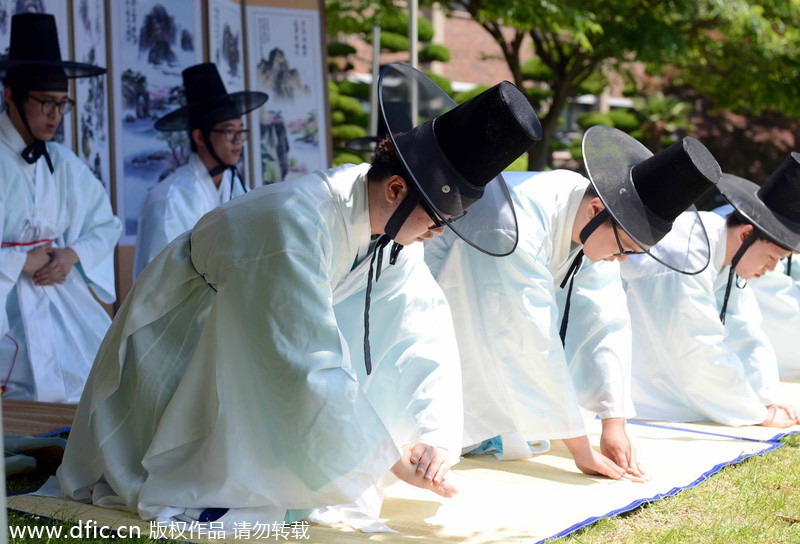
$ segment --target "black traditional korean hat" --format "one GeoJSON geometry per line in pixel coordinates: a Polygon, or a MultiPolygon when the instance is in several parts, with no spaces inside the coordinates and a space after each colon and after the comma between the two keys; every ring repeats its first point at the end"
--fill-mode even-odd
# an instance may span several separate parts
{"type": "Polygon", "coordinates": [[[762,186],[740,177],[729,174],[723,174],[718,186],[719,191],[738,213],[753,225],[755,229],[742,243],[732,259],[719,319],[724,323],[729,298],[737,265],[749,247],[764,235],[770,241],[794,253],[800,252],[800,154],[793,152],[789,156],[762,186]]]}
{"type": "Polygon", "coordinates": [[[794,253],[800,252],[800,154],[793,152],[789,156],[762,186],[743,178],[729,174],[723,174],[718,186],[719,191],[734,208],[774,243],[794,253]]]}
{"type": "Polygon", "coordinates": [[[384,227],[386,233],[392,240],[417,204],[422,204],[432,217],[450,228],[468,244],[489,255],[502,256],[510,254],[516,247],[518,236],[516,218],[509,193],[500,173],[541,138],[541,126],[536,114],[525,96],[510,82],[502,82],[458,106],[452,99],[424,74],[406,64],[393,63],[383,70],[379,83],[380,110],[388,132],[416,190],[409,194],[384,227]],[[469,213],[468,208],[484,196],[484,187],[493,182],[501,185],[498,201],[480,208],[480,213],[469,213]]]}
{"type": "Polygon", "coordinates": [[[67,79],[102,75],[106,72],[105,68],[89,64],[62,60],[58,38],[55,18],[52,14],[22,13],[12,16],[11,22],[10,43],[8,55],[0,60],[0,76],[6,86],[21,87],[30,90],[40,90],[67,91],[67,79]]]}
{"type": "MultiPolygon", "coordinates": [[[[386,126],[383,113],[379,105],[378,112],[378,119],[377,134],[374,136],[366,136],[347,141],[344,146],[353,151],[362,152],[374,152],[378,142],[388,135],[388,130],[386,126]]],[[[387,102],[386,107],[391,109],[389,116],[396,120],[394,128],[395,132],[406,132],[412,129],[413,127],[410,117],[410,104],[406,102],[396,102],[387,102]]]]}
{"type": "Polygon", "coordinates": [[[157,120],[154,126],[157,130],[166,132],[190,130],[196,128],[208,128],[222,121],[239,118],[262,105],[269,98],[266,93],[255,91],[243,91],[228,93],[214,63],[202,63],[186,68],[182,73],[186,103],[183,107],[167,114],[157,120]]]}
{"type": "MultiPolygon", "coordinates": [[[[10,43],[8,55],[0,59],[0,78],[5,86],[11,89],[15,102],[19,103],[24,96],[23,92],[32,90],[68,92],[68,78],[88,77],[102,75],[107,71],[103,68],[89,64],[62,60],[58,38],[55,17],[50,14],[23,13],[12,16],[11,23],[10,43]]],[[[24,108],[18,108],[19,117],[31,137],[33,142],[22,150],[21,155],[26,162],[33,164],[41,157],[45,157],[49,169],[52,173],[54,168],[45,143],[33,135],[24,108]]]]}
{"type": "MultiPolygon", "coordinates": [[[[717,184],[721,175],[719,164],[703,144],[691,137],[684,138],[655,155],[634,138],[619,130],[605,126],[593,126],[584,134],[583,145],[584,163],[590,180],[610,216],[644,251],[667,267],[686,274],[697,274],[707,267],[710,257],[710,247],[707,235],[693,203],[717,184]],[[702,238],[705,242],[705,248],[690,247],[691,235],[685,239],[686,252],[650,252],[649,249],[670,233],[674,220],[685,211],[693,211],[698,230],[702,228],[702,238]]],[[[671,247],[680,247],[677,233],[671,233],[671,247]]],[[[582,241],[589,235],[581,232],[582,241]]]]}

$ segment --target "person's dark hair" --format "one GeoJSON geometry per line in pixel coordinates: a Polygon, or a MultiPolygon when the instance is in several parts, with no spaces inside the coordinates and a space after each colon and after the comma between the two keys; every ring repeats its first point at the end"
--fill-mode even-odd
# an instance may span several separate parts
{"type": "Polygon", "coordinates": [[[587,198],[592,199],[599,196],[593,185],[590,182],[584,193],[584,197],[582,198],[587,198]]]}
{"type": "Polygon", "coordinates": [[[187,131],[188,140],[189,138],[190,148],[191,152],[196,153],[198,152],[197,144],[196,143],[193,139],[192,137],[192,133],[193,129],[191,129],[187,131]]]}
{"type": "MultiPolygon", "coordinates": [[[[11,91],[12,97],[18,108],[20,108],[22,103],[26,100],[29,94],[30,90],[29,89],[17,84],[13,84],[4,78],[3,83],[4,87],[9,88],[11,91]]],[[[9,104],[5,102],[5,98],[3,101],[6,112],[9,108],[9,104]]]]}
{"type": "Polygon", "coordinates": [[[412,189],[414,185],[404,165],[397,152],[391,137],[388,134],[377,143],[367,176],[369,182],[380,182],[394,175],[400,175],[412,189]]]}
{"type": "Polygon", "coordinates": [[[755,241],[762,240],[780,246],[784,245],[777,242],[762,231],[755,225],[738,211],[734,210],[726,216],[726,224],[727,228],[734,228],[739,226],[750,225],[753,227],[753,234],[757,237],[755,241]]]}

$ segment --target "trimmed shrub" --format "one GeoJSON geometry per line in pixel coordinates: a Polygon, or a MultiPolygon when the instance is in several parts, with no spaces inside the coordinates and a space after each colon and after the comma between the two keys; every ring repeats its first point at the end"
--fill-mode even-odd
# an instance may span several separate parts
{"type": "Polygon", "coordinates": [[[479,85],[474,88],[470,90],[456,93],[453,98],[456,103],[460,104],[476,96],[482,92],[490,88],[490,86],[486,85],[479,85]]]}
{"type": "Polygon", "coordinates": [[[435,61],[444,62],[448,62],[451,57],[450,51],[446,46],[439,44],[430,44],[423,47],[419,50],[419,60],[423,62],[431,62],[435,61]]]}
{"type": "Polygon", "coordinates": [[[365,162],[363,158],[358,155],[348,151],[335,151],[333,155],[333,166],[338,166],[349,163],[356,164],[360,164],[363,162],[365,162]]]}
{"type": "Polygon", "coordinates": [[[354,139],[366,136],[366,132],[364,128],[356,125],[346,124],[335,126],[333,126],[331,130],[332,138],[337,141],[344,142],[354,139]]]}
{"type": "Polygon", "coordinates": [[[346,43],[340,42],[333,42],[327,45],[327,52],[328,56],[337,57],[345,57],[355,53],[356,49],[352,46],[346,43]]]}
{"type": "Polygon", "coordinates": [[[614,127],[613,121],[609,114],[594,112],[586,112],[578,115],[576,118],[576,122],[581,129],[585,131],[591,126],[600,125],[604,125],[614,127]]]}
{"type": "Polygon", "coordinates": [[[614,127],[619,129],[627,133],[630,133],[640,127],[641,122],[637,115],[631,111],[626,109],[613,109],[608,114],[612,122],[614,127]]]}
{"type": "Polygon", "coordinates": [[[338,85],[339,94],[352,97],[369,102],[370,94],[370,85],[366,83],[350,81],[345,80],[340,82],[338,85]]]}

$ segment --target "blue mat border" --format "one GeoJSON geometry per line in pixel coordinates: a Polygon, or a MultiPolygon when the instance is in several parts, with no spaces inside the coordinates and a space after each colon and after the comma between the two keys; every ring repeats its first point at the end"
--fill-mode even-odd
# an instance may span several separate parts
{"type": "Polygon", "coordinates": [[[627,420],[627,423],[635,425],[672,430],[677,430],[691,433],[708,435],[753,442],[774,443],[779,441],[784,437],[799,433],[800,431],[780,432],[769,439],[763,440],[739,436],[710,431],[705,431],[661,424],[648,421],[632,420],[627,420]]]}
{"type": "Polygon", "coordinates": [[[565,537],[604,518],[610,518],[635,509],[645,504],[673,496],[684,490],[692,488],[698,485],[727,466],[739,463],[751,457],[760,456],[784,446],[778,440],[786,436],[797,433],[797,431],[786,433],[780,433],[769,440],[760,440],[729,435],[668,426],[638,421],[628,421],[628,423],[653,427],[728,438],[738,440],[761,443],[770,446],[759,452],[743,454],[732,460],[718,464],[699,476],[696,480],[685,486],[677,487],[649,498],[639,499],[623,507],[611,511],[601,516],[595,516],[582,521],[556,534],[536,542],[534,544],[546,544],[565,537]]]}

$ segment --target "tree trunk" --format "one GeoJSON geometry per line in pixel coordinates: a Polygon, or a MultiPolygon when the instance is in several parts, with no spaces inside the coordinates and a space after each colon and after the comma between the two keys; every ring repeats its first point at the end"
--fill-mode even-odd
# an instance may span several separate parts
{"type": "Polygon", "coordinates": [[[555,82],[556,93],[553,97],[549,110],[546,116],[539,118],[542,125],[542,139],[534,145],[529,154],[528,169],[531,171],[542,171],[552,165],[552,154],[550,151],[550,143],[552,139],[561,114],[567,102],[567,84],[563,83],[555,82]]]}

